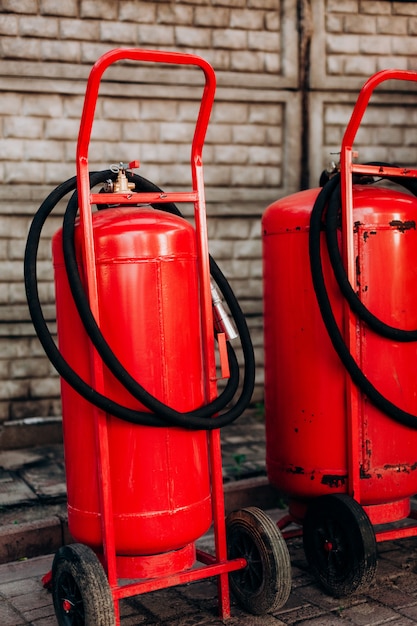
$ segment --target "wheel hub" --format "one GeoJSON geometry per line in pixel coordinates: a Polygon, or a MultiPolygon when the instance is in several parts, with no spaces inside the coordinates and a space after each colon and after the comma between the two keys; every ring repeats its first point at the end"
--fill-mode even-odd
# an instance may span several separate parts
{"type": "Polygon", "coordinates": [[[70,600],[66,599],[64,599],[62,603],[62,607],[65,613],[69,613],[70,612],[74,605],[70,600]]]}

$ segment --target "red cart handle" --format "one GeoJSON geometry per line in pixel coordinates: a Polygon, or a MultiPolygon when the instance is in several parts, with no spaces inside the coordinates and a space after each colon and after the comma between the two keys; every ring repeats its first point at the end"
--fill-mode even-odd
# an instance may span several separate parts
{"type": "Polygon", "coordinates": [[[87,85],[77,145],[76,160],[78,197],[82,238],[82,249],[88,297],[91,310],[100,327],[100,317],[95,270],[95,257],[92,224],[91,205],[103,203],[103,195],[90,193],[88,158],[88,151],[101,78],[105,70],[112,64],[121,60],[129,60],[163,64],[196,66],[204,72],[205,82],[191,148],[192,192],[155,193],[106,193],[106,202],[114,204],[135,204],[139,202],[148,204],[168,202],[189,202],[194,204],[194,210],[198,257],[203,346],[206,377],[206,393],[208,402],[216,396],[216,365],[214,351],[213,321],[210,281],[209,259],[202,161],[202,151],[215,93],[216,82],[214,70],[208,62],[198,56],[183,53],[137,49],[114,49],[100,57],[91,70],[87,85]]]}
{"type": "Polygon", "coordinates": [[[353,150],[353,144],[359,127],[371,96],[377,86],[388,80],[401,80],[417,82],[417,72],[405,70],[387,69],[375,74],[366,81],[361,90],[342,139],[340,160],[341,176],[341,198],[343,222],[343,231],[345,235],[345,258],[348,277],[352,285],[354,280],[353,232],[352,173],[366,174],[377,176],[400,176],[417,178],[417,169],[365,165],[357,163],[353,163],[353,159],[356,155],[353,150]]]}
{"type": "Polygon", "coordinates": [[[353,163],[354,152],[353,151],[353,146],[356,135],[371,96],[376,87],[386,80],[401,80],[417,82],[417,72],[413,71],[389,69],[380,71],[368,79],[363,86],[360,92],[356,103],[342,140],[340,160],[341,170],[342,208],[346,212],[351,212],[352,208],[352,175],[354,172],[364,174],[368,174],[376,176],[380,175],[417,177],[417,170],[413,169],[362,165],[353,163]]]}
{"type": "MultiPolygon", "coordinates": [[[[104,71],[112,64],[121,60],[129,60],[178,65],[193,65],[201,68],[205,76],[205,85],[195,129],[191,150],[191,162],[193,186],[194,191],[198,191],[201,180],[197,170],[201,164],[202,151],[215,93],[216,81],[214,70],[207,61],[197,56],[183,53],[134,49],[114,49],[104,54],[95,64],[92,69],[88,80],[83,110],[80,123],[76,155],[77,167],[78,192],[81,212],[85,206],[90,208],[90,193],[88,171],[88,151],[100,83],[104,71]]],[[[123,202],[128,200],[125,196],[123,202]]]]}
{"type": "Polygon", "coordinates": [[[417,82],[417,72],[404,70],[387,69],[377,73],[368,79],[363,86],[360,92],[349,122],[346,128],[342,143],[342,151],[347,148],[352,147],[358,129],[365,111],[369,102],[371,96],[376,87],[383,82],[389,80],[401,80],[417,82]]]}

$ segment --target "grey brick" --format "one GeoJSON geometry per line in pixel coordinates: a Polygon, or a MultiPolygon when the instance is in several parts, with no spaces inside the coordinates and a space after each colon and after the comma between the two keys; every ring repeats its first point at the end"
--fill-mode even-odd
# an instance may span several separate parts
{"type": "Polygon", "coordinates": [[[81,0],[80,5],[80,16],[83,18],[87,18],[111,20],[116,20],[118,11],[118,3],[113,2],[113,0],[81,0]]]}
{"type": "Polygon", "coordinates": [[[200,48],[208,48],[214,43],[212,31],[207,28],[199,28],[183,26],[175,26],[175,44],[181,46],[197,46],[200,48]]]}
{"type": "Polygon", "coordinates": [[[245,103],[239,103],[233,104],[225,103],[221,103],[216,106],[213,111],[212,118],[213,122],[223,122],[243,123],[248,121],[248,105],[245,103]]]}
{"type": "Polygon", "coordinates": [[[30,94],[24,98],[24,102],[23,111],[25,115],[53,117],[62,116],[62,98],[57,95],[32,95],[30,94]]]}
{"type": "Polygon", "coordinates": [[[372,0],[371,2],[367,2],[360,6],[360,9],[362,13],[372,14],[376,14],[377,16],[384,15],[390,15],[392,12],[392,6],[388,5],[382,0],[372,0]]]}
{"type": "Polygon", "coordinates": [[[345,73],[349,75],[350,74],[368,76],[376,72],[376,57],[369,57],[367,58],[362,55],[360,56],[351,56],[345,60],[345,73]]]}
{"type": "Polygon", "coordinates": [[[15,58],[28,60],[31,59],[39,59],[40,53],[40,41],[36,40],[28,39],[17,37],[3,37],[0,42],[1,58],[15,58]]]}
{"type": "Polygon", "coordinates": [[[58,139],[66,139],[75,140],[78,134],[79,126],[79,121],[75,119],[56,118],[52,119],[47,119],[44,123],[44,134],[45,138],[58,139]]]}
{"type": "Polygon", "coordinates": [[[0,34],[2,34],[10,36],[18,34],[18,20],[17,16],[13,15],[0,15],[0,34]]]}
{"type": "Polygon", "coordinates": [[[375,34],[376,30],[376,18],[372,18],[368,16],[365,20],[362,15],[347,15],[344,20],[344,29],[346,33],[374,34],[375,34]]]}
{"type": "Polygon", "coordinates": [[[55,61],[79,63],[81,56],[81,47],[79,42],[71,41],[61,41],[63,40],[53,41],[42,41],[40,47],[40,58],[48,62],[55,61]]]}
{"type": "MultiPolygon", "coordinates": [[[[159,125],[157,122],[153,123],[148,121],[147,123],[122,120],[121,125],[122,132],[121,139],[124,140],[134,139],[141,144],[145,144],[151,141],[156,143],[159,136],[159,125]]],[[[139,150],[140,146],[138,146],[139,150]]]]}
{"type": "Polygon", "coordinates": [[[240,29],[241,30],[228,28],[226,29],[219,29],[214,31],[212,37],[212,45],[217,48],[234,49],[246,49],[248,45],[248,35],[247,31],[240,29]]]}
{"type": "Polygon", "coordinates": [[[22,107],[23,96],[18,93],[8,92],[6,91],[1,93],[0,102],[0,113],[6,115],[17,115],[21,113],[22,107]]]}
{"type": "Polygon", "coordinates": [[[396,4],[392,6],[392,12],[394,15],[398,15],[415,16],[416,14],[416,8],[414,2],[405,2],[403,3],[396,3],[396,4]]]}
{"type": "Polygon", "coordinates": [[[90,66],[94,64],[97,60],[99,58],[109,50],[109,45],[104,43],[96,43],[93,41],[83,41],[81,47],[81,62],[89,64],[90,66]]]}
{"type": "Polygon", "coordinates": [[[365,54],[371,55],[373,56],[378,55],[389,54],[391,51],[392,38],[388,36],[382,35],[377,36],[361,37],[359,44],[359,52],[365,54]]]}
{"type": "Polygon", "coordinates": [[[56,15],[62,17],[69,17],[76,16],[78,11],[78,4],[77,0],[62,0],[58,3],[54,0],[40,0],[40,10],[41,14],[46,15],[56,15]]]}
{"type": "Polygon", "coordinates": [[[59,26],[60,30],[60,38],[64,39],[87,40],[98,40],[100,31],[100,22],[91,20],[85,21],[78,19],[66,19],[64,20],[60,20],[59,26]]]}
{"type": "Polygon", "coordinates": [[[4,165],[3,181],[7,183],[20,183],[23,181],[30,184],[34,183],[36,184],[44,180],[45,170],[43,164],[37,164],[35,168],[33,164],[24,162],[22,158],[19,162],[18,168],[14,162],[9,162],[4,165]]]}
{"type": "Polygon", "coordinates": [[[232,9],[230,13],[230,20],[229,25],[231,28],[235,28],[249,30],[257,30],[262,31],[263,29],[265,15],[263,11],[255,11],[252,9],[246,8],[248,9],[238,10],[232,9]]]}
{"type": "Polygon", "coordinates": [[[276,8],[276,4],[275,0],[249,0],[248,4],[250,8],[275,10],[276,8]]]}
{"type": "Polygon", "coordinates": [[[238,163],[243,164],[248,162],[249,158],[249,149],[244,147],[241,145],[227,145],[229,146],[224,146],[220,149],[215,149],[215,159],[217,163],[238,163]]]}
{"type": "Polygon", "coordinates": [[[264,60],[264,70],[271,74],[277,75],[282,73],[283,69],[280,56],[278,53],[269,53],[267,52],[263,54],[264,60]]]}
{"type": "MultiPolygon", "coordinates": [[[[246,4],[246,0],[213,0],[213,5],[215,6],[217,5],[231,7],[244,7],[246,4]]],[[[204,0],[203,1],[202,3],[204,3],[204,0]]]]}
{"type": "Polygon", "coordinates": [[[185,142],[190,144],[193,136],[194,130],[194,125],[185,123],[180,124],[176,123],[169,124],[164,122],[160,124],[160,140],[163,142],[185,142]]]}
{"type": "Polygon", "coordinates": [[[417,43],[414,37],[399,37],[397,38],[392,38],[392,42],[390,52],[397,55],[415,55],[417,50],[417,43]]]}
{"type": "Polygon", "coordinates": [[[42,136],[43,126],[43,121],[40,119],[36,119],[24,117],[19,117],[9,116],[4,119],[3,124],[4,137],[39,138],[42,136]]]}
{"type": "Polygon", "coordinates": [[[358,9],[358,0],[328,0],[327,6],[329,12],[357,13],[358,9]]]}
{"type": "Polygon", "coordinates": [[[38,9],[38,5],[37,0],[2,0],[1,8],[5,11],[13,13],[36,14],[38,9]]]}
{"type": "MultiPolygon", "coordinates": [[[[280,13],[274,10],[273,11],[269,11],[265,14],[264,19],[265,20],[264,25],[267,30],[280,31],[281,29],[281,22],[280,13]]],[[[259,28],[262,29],[262,27],[259,28]]]]}
{"type": "Polygon", "coordinates": [[[392,16],[378,16],[376,22],[377,33],[397,35],[401,36],[408,34],[409,23],[408,19],[404,17],[400,17],[396,18],[392,16]]]}
{"type": "Polygon", "coordinates": [[[261,72],[264,68],[265,58],[263,53],[251,51],[240,51],[238,52],[231,52],[230,57],[230,69],[232,70],[252,72],[261,72]]]}
{"type": "Polygon", "coordinates": [[[28,396],[29,390],[29,382],[24,380],[15,381],[11,380],[6,380],[1,383],[0,388],[0,400],[19,399],[23,398],[28,396]]]}
{"type": "Polygon", "coordinates": [[[19,23],[19,34],[24,37],[56,38],[58,34],[58,21],[57,19],[38,16],[36,17],[29,17],[25,16],[20,18],[19,23]]]}
{"type": "Polygon", "coordinates": [[[157,5],[156,9],[157,13],[156,22],[163,24],[186,25],[198,25],[198,23],[194,16],[194,12],[192,7],[182,5],[168,4],[163,3],[157,5]]]}
{"type": "Polygon", "coordinates": [[[139,35],[138,38],[138,43],[142,45],[145,44],[151,44],[154,46],[171,46],[176,43],[175,32],[175,28],[171,25],[141,24],[138,30],[139,35]]]}
{"type": "Polygon", "coordinates": [[[138,28],[136,24],[125,22],[116,23],[104,21],[100,23],[100,29],[99,36],[101,41],[105,41],[114,42],[125,45],[132,44],[136,44],[138,40],[138,28]]]}
{"type": "Polygon", "coordinates": [[[200,7],[196,7],[194,13],[194,22],[195,26],[210,26],[216,28],[220,27],[224,28],[229,25],[230,15],[230,9],[221,7],[218,7],[215,11],[209,6],[202,6],[200,7]]]}
{"type": "Polygon", "coordinates": [[[263,124],[267,124],[271,126],[279,126],[282,124],[284,116],[283,103],[279,103],[274,105],[250,105],[249,110],[249,116],[248,120],[251,124],[255,124],[259,123],[263,124]]]}
{"type": "Polygon", "coordinates": [[[16,138],[8,138],[6,139],[0,139],[0,153],[5,156],[10,161],[19,161],[24,159],[23,141],[16,138]]]}
{"type": "Polygon", "coordinates": [[[281,188],[283,183],[283,176],[282,178],[283,173],[282,168],[278,167],[264,167],[263,170],[264,180],[263,184],[268,187],[277,188],[281,188]]]}
{"type": "Polygon", "coordinates": [[[358,50],[360,40],[358,34],[345,34],[340,36],[326,37],[326,49],[327,53],[342,53],[349,54],[353,51],[358,50]]]}
{"type": "Polygon", "coordinates": [[[10,364],[10,376],[15,379],[24,378],[40,378],[49,375],[49,365],[47,360],[42,360],[34,358],[27,358],[23,359],[14,359],[10,364]]]}
{"type": "Polygon", "coordinates": [[[58,397],[60,393],[60,383],[58,378],[40,378],[36,379],[32,379],[29,381],[30,395],[31,398],[39,398],[58,397]]]}
{"type": "Polygon", "coordinates": [[[129,21],[141,23],[154,23],[156,20],[157,3],[148,3],[144,2],[138,3],[136,0],[120,2],[119,9],[119,17],[120,21],[129,21]]]}

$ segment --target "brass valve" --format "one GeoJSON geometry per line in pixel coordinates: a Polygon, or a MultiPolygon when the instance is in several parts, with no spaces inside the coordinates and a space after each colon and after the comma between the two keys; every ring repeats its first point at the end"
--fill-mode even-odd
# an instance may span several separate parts
{"type": "Polygon", "coordinates": [[[126,174],[126,170],[132,167],[138,167],[139,163],[136,161],[128,164],[121,162],[118,164],[114,164],[110,166],[110,170],[114,173],[118,173],[117,179],[114,181],[110,180],[106,181],[105,187],[105,191],[111,193],[130,193],[135,187],[135,183],[128,181],[126,174]]]}

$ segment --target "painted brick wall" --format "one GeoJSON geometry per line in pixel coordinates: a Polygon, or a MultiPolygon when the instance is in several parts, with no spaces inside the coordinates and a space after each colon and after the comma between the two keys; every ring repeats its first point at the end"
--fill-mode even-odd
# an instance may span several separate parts
{"type": "MultiPolygon", "coordinates": [[[[257,383],[253,401],[263,400],[261,216],[267,204],[308,184],[316,186],[320,173],[338,147],[358,92],[368,75],[386,67],[416,69],[417,3],[363,0],[180,0],[175,2],[122,0],[5,0],[0,3],[0,362],[0,423],[35,415],[54,416],[60,413],[58,378],[47,361],[33,331],[26,306],[22,267],[26,235],[33,215],[43,198],[59,183],[75,174],[75,147],[86,82],[92,64],[107,50],[121,46],[193,52],[205,58],[215,69],[218,85],[204,155],[210,250],[229,279],[247,316],[254,343],[257,361],[257,383]]],[[[188,69],[125,65],[109,69],[101,88],[89,157],[91,169],[108,167],[113,162],[141,159],[140,173],[165,189],[187,186],[189,179],[189,149],[201,88],[201,77],[188,69]]],[[[361,156],[414,165],[416,158],[414,85],[402,86],[390,85],[379,93],[358,139],[361,156]]],[[[47,318],[54,333],[54,294],[50,264],[50,238],[61,222],[60,213],[49,221],[39,250],[39,287],[47,318]]]]}

